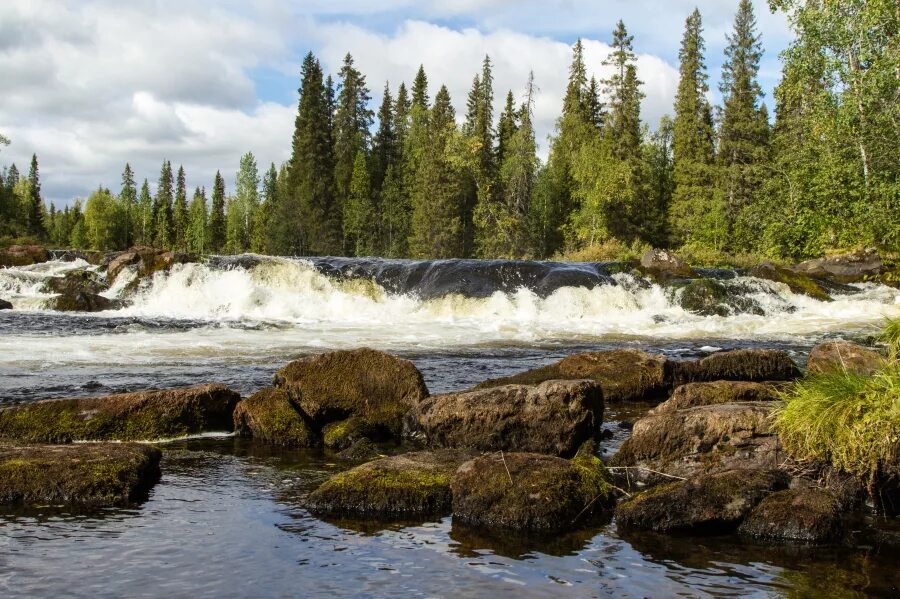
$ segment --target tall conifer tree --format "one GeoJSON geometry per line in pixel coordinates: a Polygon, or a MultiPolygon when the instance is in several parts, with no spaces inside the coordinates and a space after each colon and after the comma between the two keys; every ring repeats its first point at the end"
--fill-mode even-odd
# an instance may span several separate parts
{"type": "Polygon", "coordinates": [[[208,221],[209,231],[207,236],[209,251],[215,253],[221,252],[225,249],[226,239],[226,227],[225,204],[226,199],[225,182],[219,171],[217,171],[215,176],[212,194],[212,203],[211,210],[208,221]]]}

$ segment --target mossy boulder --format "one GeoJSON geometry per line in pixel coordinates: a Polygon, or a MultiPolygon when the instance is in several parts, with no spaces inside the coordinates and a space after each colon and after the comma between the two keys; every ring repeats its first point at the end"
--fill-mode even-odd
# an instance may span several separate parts
{"type": "Polygon", "coordinates": [[[151,276],[157,272],[167,270],[176,264],[184,264],[198,261],[198,256],[191,254],[138,246],[125,251],[112,258],[107,267],[107,280],[112,283],[126,267],[133,266],[139,279],[151,276]]]}
{"type": "Polygon", "coordinates": [[[433,396],[422,401],[409,415],[406,428],[432,447],[451,447],[490,451],[504,450],[542,453],[567,457],[573,456],[583,442],[596,436],[601,428],[604,408],[602,388],[595,380],[560,380],[544,382],[536,385],[508,385],[472,391],[433,396]]]}
{"type": "Polygon", "coordinates": [[[787,488],[791,479],[786,473],[776,470],[748,470],[738,469],[695,477],[690,479],[657,486],[619,504],[615,512],[615,520],[618,527],[627,530],[648,530],[665,533],[718,534],[733,532],[756,505],[772,492],[787,488]]]}
{"type": "Polygon", "coordinates": [[[400,437],[404,415],[429,395],[420,371],[410,362],[379,351],[364,348],[355,350],[331,352],[295,361],[277,371],[274,380],[276,387],[281,387],[293,395],[297,404],[316,426],[321,428],[333,422],[342,421],[354,416],[366,423],[380,438],[400,437]]]}
{"type": "Polygon", "coordinates": [[[0,267],[11,267],[26,266],[50,260],[50,254],[47,249],[36,245],[12,245],[4,250],[0,250],[0,267]]]}
{"type": "Polygon", "coordinates": [[[380,432],[378,428],[370,424],[365,420],[354,415],[347,419],[330,423],[323,427],[322,432],[323,442],[326,448],[337,450],[343,450],[353,446],[356,442],[361,440],[379,436],[380,432]]]}
{"type": "Polygon", "coordinates": [[[668,360],[660,355],[654,355],[635,349],[616,350],[580,353],[571,355],[553,364],[526,371],[512,376],[488,380],[477,385],[474,389],[482,389],[511,384],[521,384],[532,385],[550,380],[575,379],[593,379],[601,384],[605,402],[610,403],[641,400],[657,400],[666,396],[671,388],[667,379],[668,360]]]}
{"type": "Polygon", "coordinates": [[[78,270],[69,272],[62,276],[48,278],[44,285],[44,292],[69,295],[81,292],[92,294],[99,294],[108,289],[108,286],[96,273],[89,270],[78,270]]]}
{"type": "Polygon", "coordinates": [[[805,261],[793,267],[794,271],[813,278],[831,280],[841,283],[853,283],[862,282],[877,277],[883,271],[883,263],[878,253],[872,250],[861,250],[844,254],[805,261]]]}
{"type": "Polygon", "coordinates": [[[792,488],[773,493],[764,498],[749,514],[738,529],[741,534],[767,540],[796,541],[810,543],[823,543],[837,540],[844,533],[844,520],[838,499],[827,490],[815,488],[792,488]]]}
{"type": "Polygon", "coordinates": [[[700,360],[676,362],[672,362],[671,375],[673,386],[694,382],[706,382],[719,380],[761,382],[770,381],[789,381],[800,377],[802,373],[788,353],[782,350],[762,349],[741,349],[715,353],[700,360]]]}
{"type": "Polygon", "coordinates": [[[291,447],[318,447],[321,443],[320,436],[314,431],[289,395],[283,389],[267,388],[239,402],[233,413],[234,431],[241,436],[252,437],[266,443],[291,447]]]}
{"type": "Polygon", "coordinates": [[[450,484],[455,470],[472,455],[452,450],[414,452],[375,460],[336,475],[326,481],[308,497],[307,506],[310,512],[318,516],[358,518],[363,517],[391,519],[441,516],[451,512],[451,495],[450,484]]]}
{"type": "Polygon", "coordinates": [[[764,314],[763,310],[754,300],[739,293],[720,281],[712,279],[695,279],[680,289],[678,297],[682,308],[692,313],[703,316],[728,316],[739,313],[750,313],[760,315],[764,314]]]}
{"type": "Polygon", "coordinates": [[[777,387],[771,384],[740,381],[714,381],[701,383],[690,383],[677,387],[670,398],[653,409],[650,413],[672,412],[682,409],[699,406],[740,402],[767,401],[774,401],[778,399],[777,387]]]}
{"type": "Polygon", "coordinates": [[[656,279],[662,281],[678,278],[696,278],[699,276],[683,259],[671,252],[666,250],[650,249],[641,256],[639,270],[644,273],[651,276],[656,279]]]}
{"type": "Polygon", "coordinates": [[[0,409],[0,438],[36,443],[67,443],[79,440],[101,440],[140,441],[179,437],[209,431],[231,431],[233,427],[232,414],[240,396],[223,385],[213,384],[191,387],[84,398],[50,400],[10,405],[0,409]]]}
{"type": "Polygon", "coordinates": [[[769,262],[765,262],[751,269],[748,274],[757,278],[768,280],[786,285],[794,294],[802,294],[821,301],[831,301],[832,299],[822,285],[807,275],[775,265],[769,262]]]}
{"type": "Polygon", "coordinates": [[[815,374],[822,374],[832,372],[846,372],[863,376],[870,376],[885,367],[886,359],[876,351],[850,342],[842,341],[820,343],[811,350],[807,364],[809,372],[815,374]]]}
{"type": "Polygon", "coordinates": [[[161,454],[158,449],[144,445],[110,443],[92,444],[54,445],[28,445],[0,444],[0,504],[22,506],[63,505],[90,508],[127,505],[141,500],[147,492],[160,478],[159,465],[161,454]]]}
{"type": "Polygon", "coordinates": [[[8,301],[1,299],[0,300],[0,310],[8,310],[13,309],[13,304],[8,301]]]}
{"type": "Polygon", "coordinates": [[[612,505],[615,497],[605,471],[599,460],[581,458],[569,461],[558,457],[531,453],[493,453],[473,459],[459,467],[452,481],[454,523],[489,529],[512,530],[531,533],[553,533],[575,528],[612,505]]]}
{"type": "Polygon", "coordinates": [[[651,414],[636,421],[631,435],[612,458],[611,465],[618,467],[629,467],[629,480],[653,483],[668,480],[658,473],[684,477],[710,472],[739,468],[774,468],[778,463],[778,438],[773,428],[771,418],[774,407],[773,402],[742,402],[700,406],[651,414]]]}
{"type": "Polygon", "coordinates": [[[76,292],[59,295],[51,299],[48,307],[53,310],[64,312],[97,312],[117,309],[121,307],[121,303],[115,300],[111,300],[103,296],[83,291],[76,291],[76,292]]]}

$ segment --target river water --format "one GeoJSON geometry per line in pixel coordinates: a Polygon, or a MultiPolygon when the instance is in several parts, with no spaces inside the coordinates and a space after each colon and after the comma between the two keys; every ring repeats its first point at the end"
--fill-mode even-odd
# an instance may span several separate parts
{"type": "MultiPolygon", "coordinates": [[[[17,309],[0,313],[0,403],[222,381],[245,395],[268,384],[275,369],[295,358],[329,349],[368,346],[393,352],[415,361],[432,393],[462,389],[483,380],[551,362],[575,351],[635,346],[681,359],[721,349],[759,346],[785,348],[802,364],[811,345],[825,338],[864,338],[876,332],[885,317],[900,317],[900,291],[870,284],[838,289],[829,304],[791,293],[786,287],[724,271],[707,271],[754,307],[722,316],[696,316],[679,307],[679,291],[655,285],[607,265],[456,261],[420,262],[332,259],[294,260],[248,257],[177,266],[140,284],[126,308],[97,314],[63,314],[45,310],[50,296],[41,290],[47,278],[89,265],[62,261],[0,271],[0,295],[17,309]]],[[[165,443],[163,478],[141,506],[93,513],[66,513],[53,508],[0,512],[0,595],[7,597],[319,597],[441,597],[898,596],[900,556],[865,548],[768,547],[729,537],[700,539],[618,534],[614,522],[551,539],[497,538],[454,526],[449,518],[436,522],[394,523],[324,522],[311,517],[302,507],[303,496],[331,474],[348,466],[320,452],[277,450],[222,436],[165,443]]],[[[628,432],[617,423],[639,417],[647,405],[607,406],[605,455],[610,455],[628,432]]],[[[126,270],[105,295],[120,298],[134,277],[126,270]]]]}

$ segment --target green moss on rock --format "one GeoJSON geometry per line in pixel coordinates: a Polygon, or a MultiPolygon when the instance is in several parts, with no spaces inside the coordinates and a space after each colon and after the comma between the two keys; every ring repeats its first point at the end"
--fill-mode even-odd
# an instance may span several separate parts
{"type": "Polygon", "coordinates": [[[28,506],[47,505],[61,505],[87,507],[121,506],[139,501],[160,477],[159,463],[161,454],[158,449],[142,444],[81,444],[58,446],[49,445],[23,446],[11,444],[0,444],[0,504],[28,506]]]}
{"type": "Polygon", "coordinates": [[[691,383],[677,387],[669,399],[652,410],[651,413],[671,412],[696,406],[755,401],[775,401],[779,399],[776,385],[741,381],[714,381],[701,383],[691,383]]]}
{"type": "Polygon", "coordinates": [[[800,488],[784,490],[774,493],[762,500],[742,523],[739,529],[740,533],[762,539],[796,541],[811,543],[822,543],[836,540],[842,535],[844,521],[838,499],[827,490],[815,488],[800,488]]]}
{"type": "Polygon", "coordinates": [[[318,447],[321,443],[319,436],[311,427],[288,394],[283,389],[266,388],[237,404],[233,414],[234,430],[238,435],[252,437],[266,443],[291,447],[318,447]]]}
{"type": "Polygon", "coordinates": [[[831,301],[832,299],[821,284],[808,276],[773,264],[769,262],[765,262],[751,269],[749,274],[754,277],[768,280],[787,285],[793,293],[806,295],[820,301],[831,301]]]}
{"type": "Polygon", "coordinates": [[[78,440],[144,441],[179,437],[206,431],[232,431],[232,413],[240,397],[223,385],[213,384],[192,387],[85,398],[51,400],[19,404],[0,409],[0,438],[36,443],[68,443],[78,440]]]}
{"type": "Polygon", "coordinates": [[[768,349],[742,349],[715,353],[698,361],[671,362],[671,381],[675,386],[692,382],[706,382],[719,380],[760,382],[769,381],[789,381],[799,378],[802,374],[795,362],[785,351],[768,349]]]}

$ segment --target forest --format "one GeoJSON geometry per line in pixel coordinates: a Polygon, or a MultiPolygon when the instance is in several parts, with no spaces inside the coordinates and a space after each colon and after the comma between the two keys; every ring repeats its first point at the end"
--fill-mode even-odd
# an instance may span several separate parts
{"type": "Polygon", "coordinates": [[[763,44],[750,0],[740,0],[725,52],[718,106],[711,105],[702,16],[696,10],[686,18],[679,54],[680,77],[672,113],[651,127],[641,119],[642,84],[632,37],[620,20],[611,35],[606,78],[597,79],[587,71],[581,40],[574,44],[566,94],[545,161],[538,157],[533,118],[537,84],[529,77],[522,93],[506,92],[501,113],[496,114],[493,63],[487,55],[474,79],[459,119],[446,86],[433,85],[421,66],[410,85],[384,86],[383,100],[374,112],[369,85],[349,54],[334,78],[311,52],[303,61],[290,161],[261,167],[251,152],[241,158],[233,191],[218,172],[210,188],[187,189],[185,169],[164,159],[153,191],[126,163],[117,192],[104,186],[61,210],[43,201],[37,155],[24,173],[14,164],[3,168],[0,189],[0,239],[32,239],[51,246],[113,250],[140,244],[199,253],[374,256],[397,258],[535,258],[602,259],[651,247],[796,260],[846,248],[873,247],[890,253],[900,250],[900,9],[896,0],[850,0],[839,2],[770,0],[771,9],[786,12],[796,37],[782,56],[782,77],[774,93],[771,115],[757,78],[763,44]]]}

